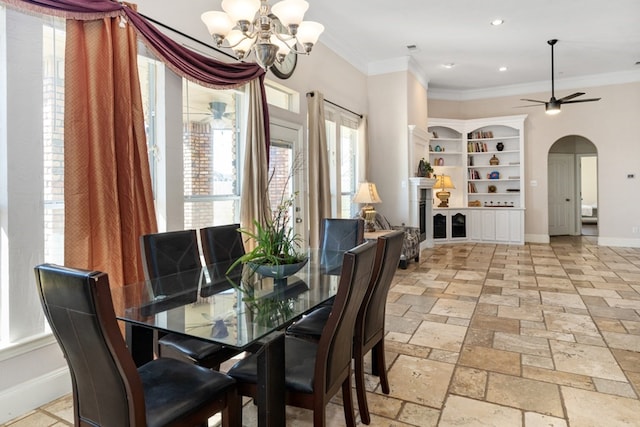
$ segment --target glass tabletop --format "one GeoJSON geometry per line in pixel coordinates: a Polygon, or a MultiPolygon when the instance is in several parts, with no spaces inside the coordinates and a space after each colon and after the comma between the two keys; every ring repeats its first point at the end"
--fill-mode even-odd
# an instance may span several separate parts
{"type": "Polygon", "coordinates": [[[239,349],[243,349],[275,330],[285,327],[296,318],[329,299],[336,294],[338,288],[341,254],[319,256],[318,251],[309,251],[309,261],[298,272],[283,281],[264,276],[247,265],[240,265],[228,272],[231,262],[215,264],[196,270],[185,271],[172,275],[127,285],[111,290],[117,318],[130,323],[163,331],[188,335],[239,349]]]}

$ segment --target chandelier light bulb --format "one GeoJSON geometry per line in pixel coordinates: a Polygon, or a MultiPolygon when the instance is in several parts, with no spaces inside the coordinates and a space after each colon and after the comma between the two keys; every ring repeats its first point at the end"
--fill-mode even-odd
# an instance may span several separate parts
{"type": "Polygon", "coordinates": [[[223,0],[221,5],[224,11],[228,14],[232,21],[237,23],[242,21],[251,22],[254,20],[256,12],[260,9],[261,0],[223,0]]]}
{"type": "Polygon", "coordinates": [[[298,28],[297,37],[298,41],[304,46],[307,53],[310,51],[312,46],[315,45],[320,35],[324,31],[324,27],[322,24],[312,21],[303,21],[298,28]]]}
{"type": "Polygon", "coordinates": [[[296,27],[303,21],[304,15],[309,6],[308,2],[304,0],[283,0],[271,6],[271,10],[285,27],[296,27]]]}
{"type": "Polygon", "coordinates": [[[233,28],[235,24],[226,12],[216,11],[209,11],[202,14],[201,18],[207,27],[210,34],[215,38],[219,35],[220,41],[226,37],[233,28]]]}

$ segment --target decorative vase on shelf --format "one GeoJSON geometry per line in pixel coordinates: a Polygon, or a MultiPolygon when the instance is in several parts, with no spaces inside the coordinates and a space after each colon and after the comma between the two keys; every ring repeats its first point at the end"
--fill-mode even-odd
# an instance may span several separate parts
{"type": "Polygon", "coordinates": [[[500,162],[498,158],[494,155],[489,160],[490,165],[499,165],[500,162]]]}
{"type": "Polygon", "coordinates": [[[504,147],[504,144],[502,142],[498,142],[496,145],[497,152],[498,151],[503,151],[504,147]]]}

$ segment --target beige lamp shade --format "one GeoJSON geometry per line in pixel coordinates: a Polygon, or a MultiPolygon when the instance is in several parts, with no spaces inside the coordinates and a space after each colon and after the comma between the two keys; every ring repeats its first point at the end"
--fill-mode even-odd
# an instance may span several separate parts
{"type": "Polygon", "coordinates": [[[379,203],[383,202],[378,194],[376,186],[374,183],[364,182],[360,184],[358,190],[353,199],[354,202],[359,203],[370,204],[379,203]]]}
{"type": "Polygon", "coordinates": [[[452,181],[450,176],[442,174],[443,175],[437,175],[436,177],[436,181],[434,185],[434,188],[443,190],[446,189],[455,189],[455,187],[452,181]]]}

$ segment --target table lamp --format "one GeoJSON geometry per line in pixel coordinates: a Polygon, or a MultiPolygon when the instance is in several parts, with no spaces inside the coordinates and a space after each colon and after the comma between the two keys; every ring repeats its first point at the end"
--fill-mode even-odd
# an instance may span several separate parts
{"type": "Polygon", "coordinates": [[[444,191],[447,189],[456,189],[452,182],[450,176],[442,174],[443,175],[436,175],[436,181],[434,185],[434,188],[442,190],[436,193],[436,197],[441,201],[438,207],[448,207],[448,201],[451,193],[448,191],[444,191]]]}
{"type": "Polygon", "coordinates": [[[353,199],[354,202],[366,204],[361,211],[361,216],[366,220],[366,229],[369,233],[375,231],[375,226],[374,224],[376,212],[371,204],[380,203],[382,202],[378,194],[377,189],[374,183],[364,182],[359,185],[358,190],[353,199]]]}

